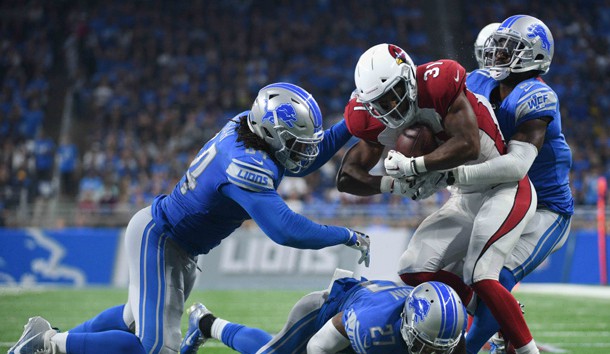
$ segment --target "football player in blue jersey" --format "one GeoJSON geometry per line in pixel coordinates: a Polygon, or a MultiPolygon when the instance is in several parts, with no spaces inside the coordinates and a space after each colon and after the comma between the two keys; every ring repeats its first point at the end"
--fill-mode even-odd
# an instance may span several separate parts
{"type": "Polygon", "coordinates": [[[213,315],[204,305],[197,303],[190,308],[189,328],[196,327],[203,333],[203,340],[195,346],[182,345],[181,354],[195,354],[200,344],[211,338],[217,339],[239,353],[353,353],[421,353],[454,354],[464,352],[463,335],[466,324],[466,311],[457,293],[449,286],[440,282],[426,282],[414,287],[383,280],[359,280],[348,277],[335,280],[329,290],[313,292],[305,296],[294,305],[282,330],[275,337],[260,329],[229,322],[213,315]]]}
{"type": "MultiPolygon", "coordinates": [[[[546,25],[538,19],[527,15],[514,15],[503,21],[495,31],[488,37],[483,50],[484,69],[476,70],[468,75],[466,85],[469,90],[488,99],[494,109],[500,129],[508,143],[508,153],[477,165],[461,166],[453,171],[456,182],[471,184],[517,181],[527,174],[534,185],[538,196],[538,206],[534,217],[530,220],[500,274],[500,282],[509,290],[537,267],[551,254],[564,244],[569,234],[574,205],[569,183],[569,171],[571,167],[571,151],[562,132],[559,102],[556,94],[539,76],[548,73],[554,52],[554,43],[552,34],[546,25]]],[[[467,353],[477,353],[482,346],[499,328],[488,308],[481,302],[476,310],[473,323],[467,335],[467,353]]]]}
{"type": "Polygon", "coordinates": [[[317,169],[333,156],[351,137],[343,120],[324,132],[320,109],[312,96],[300,87],[286,83],[275,83],[261,89],[251,110],[239,114],[228,122],[218,134],[204,145],[170,194],[157,196],[151,206],[142,209],[131,218],[125,233],[129,278],[128,303],[104,311],[94,318],[64,333],[57,333],[46,320],[36,316],[29,321],[20,340],[10,349],[8,353],[127,353],[178,353],[181,341],[180,321],[185,302],[195,283],[198,255],[206,254],[248,219],[253,219],[272,240],[281,245],[305,249],[315,249],[344,244],[360,251],[360,262],[369,263],[369,236],[344,227],[319,225],[289,209],[275,190],[284,176],[303,176],[317,169]]]}

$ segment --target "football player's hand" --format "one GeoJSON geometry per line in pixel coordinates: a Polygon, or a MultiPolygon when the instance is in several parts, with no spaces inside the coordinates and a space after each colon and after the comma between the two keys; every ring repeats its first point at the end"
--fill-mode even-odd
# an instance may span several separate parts
{"type": "Polygon", "coordinates": [[[358,264],[364,263],[366,267],[369,267],[370,261],[370,237],[367,235],[358,231],[347,228],[350,233],[350,239],[347,244],[352,248],[356,249],[356,250],[360,251],[361,255],[360,259],[358,260],[358,264]]]}
{"type": "Polygon", "coordinates": [[[429,172],[422,176],[418,177],[418,182],[417,190],[412,199],[415,200],[422,200],[427,198],[434,194],[439,190],[447,187],[455,182],[453,171],[444,171],[446,172],[432,171],[434,172],[429,172]]]}
{"type": "Polygon", "coordinates": [[[416,158],[412,157],[406,157],[401,153],[394,150],[390,150],[387,156],[384,161],[384,165],[386,172],[389,176],[397,178],[414,176],[419,174],[415,166],[416,164],[416,158]]]}
{"type": "Polygon", "coordinates": [[[413,199],[417,192],[420,185],[419,183],[416,183],[416,179],[412,177],[404,178],[396,178],[388,176],[383,176],[380,187],[381,192],[411,198],[413,199]]]}

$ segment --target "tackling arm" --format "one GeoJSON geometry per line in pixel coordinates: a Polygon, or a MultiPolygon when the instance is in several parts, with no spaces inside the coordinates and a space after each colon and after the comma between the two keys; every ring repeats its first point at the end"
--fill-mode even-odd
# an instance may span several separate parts
{"type": "Polygon", "coordinates": [[[544,142],[546,132],[546,128],[551,119],[548,116],[541,119],[536,119],[525,122],[520,125],[518,130],[511,139],[508,144],[508,153],[480,164],[464,166],[460,166],[454,170],[455,183],[470,185],[482,183],[503,183],[521,180],[526,175],[537,156],[539,150],[544,142]]]}
{"type": "Polygon", "coordinates": [[[326,130],[322,141],[319,145],[320,152],[315,161],[305,170],[297,174],[293,174],[286,170],[286,176],[304,176],[318,169],[334,156],[338,150],[346,144],[352,136],[347,128],[345,120],[342,120],[326,130]]]}
{"type": "Polygon", "coordinates": [[[341,350],[346,348],[351,344],[347,336],[342,320],[343,312],[340,312],[328,321],[325,324],[309,341],[307,347],[307,353],[336,353],[341,350]]]}
{"type": "Polygon", "coordinates": [[[382,176],[372,176],[369,172],[378,162],[384,150],[384,146],[379,144],[369,142],[361,140],[349,149],[346,153],[341,163],[337,176],[337,187],[339,191],[362,196],[367,196],[381,193],[380,187],[382,176]]]}
{"type": "Polygon", "coordinates": [[[233,184],[227,184],[222,187],[222,193],[237,202],[241,207],[245,209],[252,218],[260,227],[266,235],[278,244],[291,247],[305,249],[317,249],[340,244],[352,245],[359,239],[352,231],[344,227],[325,225],[318,224],[291,210],[275,190],[266,190],[258,192],[247,191],[233,184]]]}

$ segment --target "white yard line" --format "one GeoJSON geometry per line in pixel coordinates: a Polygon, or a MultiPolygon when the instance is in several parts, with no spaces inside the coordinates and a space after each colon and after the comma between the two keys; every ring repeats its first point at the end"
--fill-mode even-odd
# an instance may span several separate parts
{"type": "Polygon", "coordinates": [[[527,293],[548,294],[557,295],[574,295],[606,299],[610,299],[610,286],[590,285],[564,284],[547,283],[521,283],[513,290],[516,294],[520,292],[527,293]]]}

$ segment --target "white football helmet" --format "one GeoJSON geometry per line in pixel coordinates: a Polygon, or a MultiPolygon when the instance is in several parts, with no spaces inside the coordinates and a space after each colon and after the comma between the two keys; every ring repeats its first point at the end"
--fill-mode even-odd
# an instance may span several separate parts
{"type": "Polygon", "coordinates": [[[476,40],[474,44],[474,53],[479,69],[483,69],[485,67],[484,56],[483,57],[485,44],[488,38],[497,30],[501,23],[494,22],[489,24],[482,28],[477,36],[476,40]]]}
{"type": "Polygon", "coordinates": [[[372,47],[362,54],[356,66],[355,73],[355,80],[357,97],[372,116],[378,119],[386,126],[392,128],[397,128],[411,123],[417,110],[417,94],[416,67],[407,53],[396,45],[383,43],[372,47]]]}
{"type": "Polygon", "coordinates": [[[497,80],[503,80],[511,73],[518,73],[537,70],[543,75],[548,72],[554,53],[554,42],[552,34],[546,25],[537,18],[526,15],[514,15],[503,21],[499,27],[486,42],[484,50],[485,67],[490,69],[492,76],[497,80]]]}
{"type": "Polygon", "coordinates": [[[274,153],[275,158],[290,172],[297,173],[309,167],[319,153],[319,143],[323,140],[324,134],[322,126],[322,115],[319,107],[313,96],[300,87],[289,83],[275,83],[264,87],[260,90],[248,115],[247,119],[250,130],[269,144],[274,153]]]}
{"type": "Polygon", "coordinates": [[[466,328],[466,310],[456,292],[449,286],[440,282],[433,281],[423,283],[414,288],[406,300],[402,314],[401,333],[408,347],[411,354],[429,353],[442,354],[451,354],[458,344],[466,328]]]}

